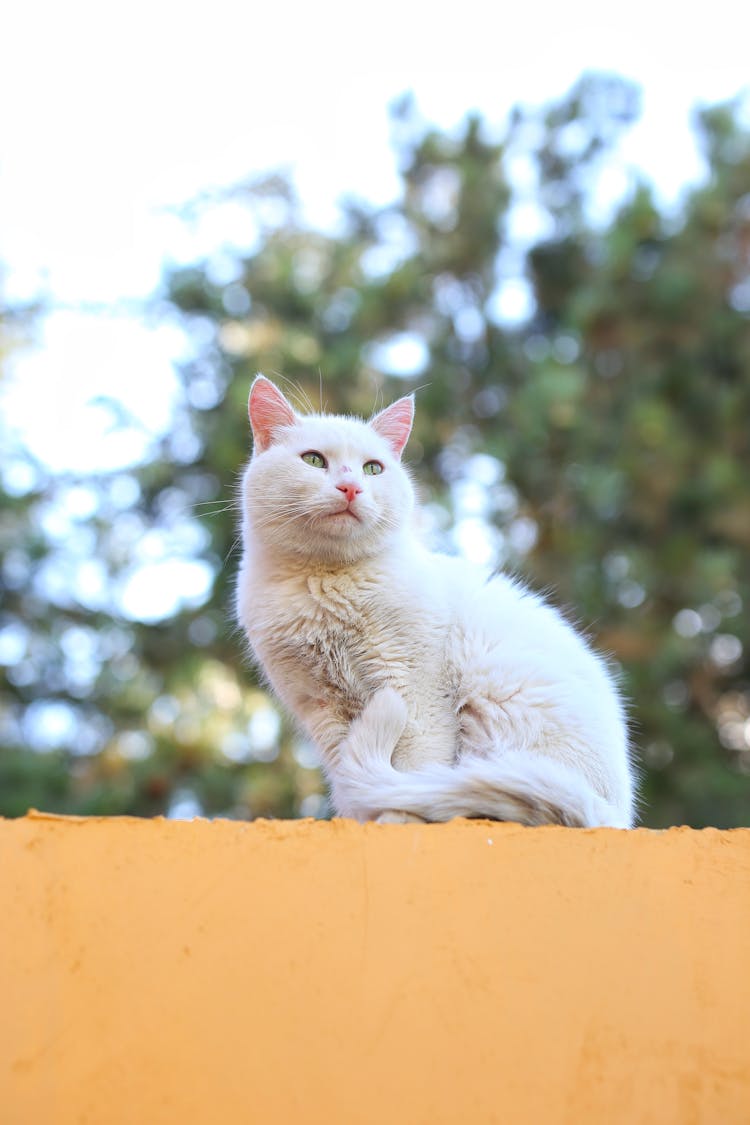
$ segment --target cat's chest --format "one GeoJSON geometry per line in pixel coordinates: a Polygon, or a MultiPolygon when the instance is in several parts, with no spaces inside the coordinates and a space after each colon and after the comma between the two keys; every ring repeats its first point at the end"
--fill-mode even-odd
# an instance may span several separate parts
{"type": "Polygon", "coordinates": [[[381,683],[386,672],[392,677],[404,660],[409,646],[405,643],[408,632],[394,602],[386,591],[367,581],[356,581],[347,576],[314,575],[274,592],[266,619],[272,622],[261,642],[263,660],[273,676],[296,686],[298,695],[338,699],[343,717],[348,719],[359,712],[364,702],[381,683]]]}

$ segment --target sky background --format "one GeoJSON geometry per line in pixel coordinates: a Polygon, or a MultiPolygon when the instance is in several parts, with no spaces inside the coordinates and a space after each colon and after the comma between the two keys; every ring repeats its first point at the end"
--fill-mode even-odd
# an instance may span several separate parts
{"type": "Polygon", "coordinates": [[[136,434],[111,435],[108,414],[91,401],[99,394],[118,396],[150,432],[168,428],[175,383],[171,367],[185,345],[177,328],[147,323],[132,310],[156,289],[165,263],[185,262],[250,240],[245,212],[230,209],[190,232],[173,211],[194,196],[277,167],[291,171],[309,220],[328,227],[336,222],[336,199],[349,192],[383,203],[394,197],[398,184],[389,135],[388,103],[411,89],[425,119],[449,129],[475,108],[499,131],[515,102],[542,103],[562,95],[586,69],[611,70],[635,80],[642,87],[642,121],[628,134],[602,185],[602,210],[626,188],[632,167],[644,171],[667,203],[703,173],[690,127],[692,106],[732,97],[750,84],[745,44],[749,21],[736,5],[719,3],[693,17],[640,2],[615,19],[598,5],[575,4],[555,13],[533,6],[510,12],[471,2],[443,12],[414,5],[272,7],[219,3],[193,8],[186,4],[96,5],[73,1],[67,5],[27,2],[4,19],[0,50],[0,283],[7,301],[25,302],[44,295],[56,304],[29,346],[9,364],[0,387],[1,424],[55,469],[81,471],[129,464],[143,452],[136,434]]]}

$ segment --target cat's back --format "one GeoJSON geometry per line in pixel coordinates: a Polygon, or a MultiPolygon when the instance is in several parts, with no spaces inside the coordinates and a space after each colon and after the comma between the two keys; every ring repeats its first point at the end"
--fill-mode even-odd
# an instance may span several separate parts
{"type": "Polygon", "coordinates": [[[542,685],[562,680],[585,682],[611,693],[612,677],[605,660],[595,652],[585,637],[552,602],[536,593],[517,578],[500,571],[491,571],[461,558],[435,554],[429,558],[429,584],[432,594],[441,596],[446,604],[450,621],[449,640],[452,662],[459,664],[481,653],[503,674],[510,666],[519,682],[542,685]]]}

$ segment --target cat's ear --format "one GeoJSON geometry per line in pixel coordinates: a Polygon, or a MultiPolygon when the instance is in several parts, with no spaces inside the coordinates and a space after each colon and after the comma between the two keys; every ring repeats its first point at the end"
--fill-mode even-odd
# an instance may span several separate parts
{"type": "Polygon", "coordinates": [[[263,452],[271,445],[276,430],[281,427],[292,425],[296,420],[295,412],[285,397],[271,381],[259,374],[255,378],[250,391],[248,406],[248,411],[252,429],[255,452],[263,452]]]}
{"type": "Polygon", "coordinates": [[[400,458],[411,431],[414,414],[414,395],[409,395],[399,399],[395,402],[378,413],[370,422],[371,427],[388,442],[397,458],[400,458]]]}

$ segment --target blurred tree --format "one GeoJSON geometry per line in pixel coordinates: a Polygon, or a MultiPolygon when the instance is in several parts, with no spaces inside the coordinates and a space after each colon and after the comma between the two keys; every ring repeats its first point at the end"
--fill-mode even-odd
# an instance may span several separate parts
{"type": "MultiPolygon", "coordinates": [[[[142,468],[95,481],[46,480],[39,469],[5,472],[2,519],[5,602],[0,628],[6,746],[0,750],[0,811],[19,814],[30,804],[81,812],[201,811],[235,816],[321,814],[325,806],[313,756],[254,683],[231,623],[236,476],[249,451],[245,395],[258,369],[317,406],[368,415],[376,403],[418,386],[418,415],[408,455],[421,481],[433,532],[448,549],[465,549],[519,571],[574,613],[621,666],[643,764],[645,824],[747,824],[750,783],[749,571],[745,561],[750,538],[750,139],[733,104],[702,112],[696,122],[708,169],[706,182],[686,195],[677,213],[660,210],[646,183],[636,183],[606,225],[596,218],[596,186],[622,130],[638,116],[637,90],[617,78],[592,75],[550,108],[515,111],[502,138],[473,116],[453,135],[427,127],[408,97],[393,109],[393,127],[403,184],[402,198],[386,209],[349,199],[336,234],[309,229],[288,182],[275,176],[235,189],[256,224],[255,246],[244,256],[221,248],[211,260],[169,273],[159,311],[179,319],[191,346],[180,372],[182,396],[170,434],[142,468]],[[201,565],[207,580],[189,597],[142,622],[125,613],[116,593],[168,560],[201,565]]],[[[193,221],[222,201],[202,200],[186,216],[193,221]]]]}

